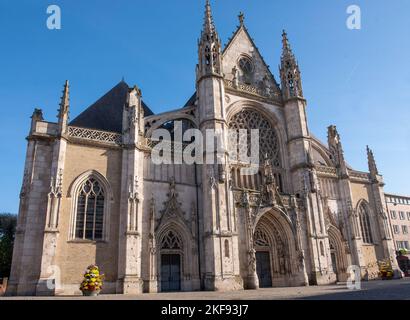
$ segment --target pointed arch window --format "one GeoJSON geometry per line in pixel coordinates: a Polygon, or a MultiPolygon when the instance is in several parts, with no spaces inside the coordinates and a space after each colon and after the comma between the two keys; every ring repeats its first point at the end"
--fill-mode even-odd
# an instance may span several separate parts
{"type": "Polygon", "coordinates": [[[259,159],[261,165],[265,165],[267,160],[272,167],[275,180],[280,192],[283,192],[283,173],[280,149],[280,144],[277,132],[267,117],[251,107],[244,107],[242,110],[232,116],[228,123],[229,129],[228,140],[229,156],[231,163],[236,164],[237,171],[237,175],[234,175],[232,180],[234,188],[246,188],[250,189],[259,188],[261,180],[257,174],[253,176],[242,176],[240,168],[241,155],[246,156],[249,158],[253,155],[252,152],[252,130],[258,130],[259,136],[259,159]]]}
{"type": "Polygon", "coordinates": [[[259,151],[259,158],[262,165],[267,155],[271,163],[276,168],[281,167],[279,140],[276,131],[272,126],[269,120],[263,115],[257,111],[249,108],[244,108],[230,119],[228,125],[231,130],[229,137],[229,151],[231,160],[238,161],[241,154],[251,157],[252,153],[251,142],[251,130],[259,130],[259,142],[260,146],[259,151]],[[247,134],[242,137],[239,131],[243,129],[247,130],[247,134]]]}
{"type": "Polygon", "coordinates": [[[252,62],[249,58],[245,57],[241,57],[239,60],[238,65],[239,63],[239,67],[243,74],[243,79],[246,84],[251,84],[253,75],[254,67],[252,62]]]}
{"type": "Polygon", "coordinates": [[[161,249],[175,250],[179,250],[182,249],[182,241],[178,234],[171,230],[162,238],[161,245],[161,249]]]}
{"type": "Polygon", "coordinates": [[[359,216],[361,232],[364,244],[365,243],[372,244],[373,242],[373,237],[371,227],[370,219],[370,215],[368,207],[363,203],[362,203],[359,208],[359,216]]]}
{"type": "Polygon", "coordinates": [[[104,234],[104,219],[105,197],[106,199],[105,191],[100,182],[93,177],[90,177],[81,184],[78,190],[75,217],[75,239],[84,240],[90,240],[94,241],[99,240],[103,240],[104,234]]]}

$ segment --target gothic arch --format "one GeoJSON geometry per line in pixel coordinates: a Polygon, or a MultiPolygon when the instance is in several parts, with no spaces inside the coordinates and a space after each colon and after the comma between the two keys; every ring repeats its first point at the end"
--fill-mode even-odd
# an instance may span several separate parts
{"type": "Polygon", "coordinates": [[[95,179],[101,186],[104,191],[104,200],[103,223],[103,234],[102,239],[106,241],[109,239],[110,211],[111,204],[113,201],[113,194],[112,189],[108,181],[102,174],[95,170],[88,170],[77,177],[72,183],[68,189],[67,196],[68,199],[71,199],[70,221],[69,228],[68,240],[72,240],[75,239],[76,220],[78,208],[78,198],[81,188],[86,181],[90,179],[95,179]]]}
{"type": "Polygon", "coordinates": [[[173,121],[185,120],[190,122],[194,128],[198,127],[197,119],[192,115],[184,113],[174,112],[176,113],[167,113],[161,116],[150,117],[144,121],[146,121],[146,124],[150,122],[150,126],[147,130],[146,133],[146,137],[150,138],[151,137],[154,130],[161,128],[164,124],[168,122],[173,121]]]}
{"type": "Polygon", "coordinates": [[[325,162],[326,166],[333,166],[333,164],[330,158],[329,159],[329,154],[327,149],[316,137],[312,137],[312,148],[316,151],[317,151],[320,156],[322,157],[325,162]]]}
{"type": "MultiPolygon", "coordinates": [[[[259,158],[261,165],[264,161],[265,153],[270,153],[272,161],[272,167],[275,178],[281,192],[287,192],[287,187],[289,184],[289,178],[287,174],[287,169],[289,169],[289,163],[287,160],[288,153],[286,143],[286,132],[274,112],[267,110],[262,104],[252,101],[245,101],[241,100],[230,105],[227,110],[226,120],[229,126],[233,125],[233,128],[239,128],[248,122],[257,121],[264,125],[269,130],[264,133],[266,136],[261,145],[266,151],[260,150],[259,158]],[[248,111],[248,114],[241,114],[248,111]],[[268,143],[269,139],[273,141],[268,143]]],[[[262,179],[260,173],[252,176],[241,177],[239,173],[242,164],[231,164],[231,173],[235,187],[240,189],[242,188],[258,190],[262,179]]],[[[229,138],[228,143],[231,149],[232,145],[229,138]]],[[[237,148],[241,149],[241,143],[239,143],[237,148]]]]}
{"type": "Polygon", "coordinates": [[[362,199],[358,201],[356,209],[357,215],[358,215],[360,231],[362,239],[364,243],[373,244],[375,239],[375,230],[373,218],[372,213],[372,211],[369,204],[365,199],[362,199]]]}
{"type": "Polygon", "coordinates": [[[275,209],[270,209],[260,214],[254,224],[254,239],[253,237],[255,252],[269,250],[271,267],[272,283],[273,286],[278,286],[289,285],[292,278],[301,272],[300,263],[296,243],[296,239],[290,220],[283,215],[283,213],[275,209]]]}
{"type": "Polygon", "coordinates": [[[85,181],[91,176],[95,177],[104,187],[111,202],[112,200],[113,202],[113,193],[110,184],[104,175],[103,175],[99,172],[95,170],[88,170],[81,174],[76,178],[73,181],[69,187],[67,193],[67,198],[72,198],[76,193],[81,184],[85,181]]]}
{"type": "Polygon", "coordinates": [[[197,261],[194,252],[196,247],[196,243],[186,225],[178,219],[168,221],[159,227],[156,233],[156,240],[157,248],[155,257],[156,259],[157,273],[156,277],[158,280],[158,291],[161,291],[161,256],[164,254],[176,254],[180,256],[180,273],[181,277],[180,281],[181,285],[181,290],[184,291],[191,290],[189,282],[193,279],[198,278],[198,272],[197,261]],[[174,246],[164,246],[164,242],[166,244],[171,242],[170,235],[178,239],[173,242],[179,244],[174,246]]]}
{"type": "Polygon", "coordinates": [[[231,104],[227,108],[226,119],[228,124],[233,116],[234,116],[243,110],[246,109],[258,112],[265,118],[268,120],[271,126],[275,131],[278,139],[280,152],[279,150],[280,160],[283,169],[288,169],[287,165],[288,163],[287,159],[286,146],[286,131],[282,123],[278,119],[275,113],[266,109],[263,104],[253,101],[249,101],[241,100],[231,104]]]}
{"type": "Polygon", "coordinates": [[[330,225],[328,229],[329,240],[331,255],[334,254],[334,257],[331,257],[332,259],[333,268],[337,267],[336,268],[335,272],[339,281],[344,281],[347,275],[346,273],[348,265],[347,255],[346,254],[342,236],[338,228],[332,225],[330,225]],[[333,265],[336,264],[336,266],[333,265]]]}

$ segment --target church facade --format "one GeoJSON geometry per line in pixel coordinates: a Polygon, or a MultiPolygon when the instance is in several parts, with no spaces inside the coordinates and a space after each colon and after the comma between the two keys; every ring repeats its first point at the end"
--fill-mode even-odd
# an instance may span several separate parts
{"type": "Polygon", "coordinates": [[[321,285],[348,280],[350,266],[355,265],[362,280],[378,277],[378,261],[390,259],[396,271],[395,253],[384,196],[382,176],[378,172],[372,150],[367,149],[369,172],[356,171],[345,162],[341,139],[335,126],[328,127],[328,141],[324,145],[309,130],[300,69],[285,32],[282,36],[282,53],[280,64],[280,84],[276,81],[250,36],[241,14],[238,28],[224,49],[221,44],[207,0],[203,29],[198,44],[198,60],[195,93],[181,109],[154,115],[143,101],[139,87],[130,87],[123,81],[73,120],[69,121],[69,82],[65,84],[57,122],[44,121],[41,109],[33,112],[28,142],[11,274],[7,291],[8,295],[78,294],[83,272],[89,264],[97,264],[105,275],[104,293],[135,294],[146,292],[256,289],[262,287],[321,285]],[[222,131],[222,161],[213,163],[154,164],[152,154],[157,142],[152,136],[158,128],[176,132],[175,122],[180,123],[183,130],[196,129],[205,134],[206,130],[222,131]],[[259,170],[253,175],[243,175],[241,170],[248,165],[231,155],[232,147],[239,149],[247,144],[228,135],[229,130],[237,131],[259,129],[259,170]]]}

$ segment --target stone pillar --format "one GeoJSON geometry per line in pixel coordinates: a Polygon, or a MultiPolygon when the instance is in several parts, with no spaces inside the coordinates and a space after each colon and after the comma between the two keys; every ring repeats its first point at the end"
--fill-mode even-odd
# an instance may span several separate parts
{"type": "Polygon", "coordinates": [[[305,255],[305,251],[303,247],[302,234],[300,217],[301,211],[298,205],[296,197],[292,195],[291,200],[291,209],[293,212],[293,217],[295,228],[296,237],[297,261],[296,260],[297,266],[297,270],[302,274],[301,278],[303,279],[303,285],[307,286],[309,285],[309,281],[306,269],[305,255]]]}
{"type": "Polygon", "coordinates": [[[36,295],[53,295],[57,293],[57,289],[60,274],[59,267],[56,263],[56,255],[59,232],[59,220],[61,201],[63,189],[63,177],[67,144],[67,135],[69,108],[69,84],[66,80],[61,100],[58,117],[57,132],[57,136],[53,143],[53,151],[50,178],[50,187],[48,195],[48,199],[46,213],[46,221],[44,230],[43,249],[41,261],[41,267],[40,278],[36,287],[36,295]]]}
{"type": "Polygon", "coordinates": [[[251,214],[251,210],[249,200],[249,196],[248,192],[244,191],[241,197],[241,210],[243,219],[242,220],[245,224],[245,234],[247,257],[247,276],[245,284],[246,289],[254,290],[259,289],[259,281],[258,276],[256,270],[256,252],[254,246],[254,231],[251,214]]]}
{"type": "MultiPolygon", "coordinates": [[[[16,232],[14,242],[11,272],[6,292],[8,296],[16,295],[18,290],[19,279],[21,275],[21,259],[23,255],[25,233],[28,207],[32,181],[34,160],[35,156],[35,146],[36,142],[32,139],[28,139],[23,180],[20,195],[20,200],[16,232]]],[[[31,123],[30,137],[34,131],[35,132],[37,121],[42,121],[43,119],[42,111],[36,108],[32,116],[32,125],[31,123]]]]}
{"type": "Polygon", "coordinates": [[[144,117],[141,99],[141,92],[137,87],[133,87],[130,91],[127,103],[123,112],[123,136],[122,167],[121,190],[119,242],[117,293],[126,294],[139,294],[143,292],[143,282],[141,278],[141,252],[142,248],[141,237],[142,220],[143,210],[142,206],[143,200],[143,160],[144,154],[142,149],[143,143],[143,122],[144,117]]]}
{"type": "MultiPolygon", "coordinates": [[[[398,265],[395,252],[395,246],[391,234],[388,219],[388,211],[385,199],[384,190],[383,191],[384,183],[382,177],[378,174],[376,168],[376,172],[370,171],[370,175],[372,183],[371,186],[371,194],[375,209],[375,213],[377,224],[379,228],[381,238],[381,242],[383,249],[383,254],[386,259],[390,260],[394,273],[394,277],[397,279],[404,277],[398,265]]],[[[371,157],[373,157],[372,153],[368,148],[368,153],[371,153],[371,157]]]]}

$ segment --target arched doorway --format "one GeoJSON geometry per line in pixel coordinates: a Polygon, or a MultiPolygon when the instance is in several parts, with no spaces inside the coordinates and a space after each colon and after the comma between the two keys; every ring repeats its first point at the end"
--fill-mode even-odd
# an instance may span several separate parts
{"type": "Polygon", "coordinates": [[[334,245],[332,241],[330,239],[330,249],[331,259],[333,271],[337,274],[337,271],[339,268],[337,260],[337,253],[334,245]]]}
{"type": "Polygon", "coordinates": [[[181,291],[181,283],[183,248],[183,243],[179,234],[172,230],[169,230],[163,237],[161,241],[160,262],[160,274],[161,292],[168,292],[181,291]]]}
{"type": "Polygon", "coordinates": [[[347,256],[345,252],[345,248],[340,231],[335,227],[331,225],[328,230],[331,259],[331,261],[333,270],[337,277],[337,281],[342,282],[346,281],[347,277],[347,256]]]}
{"type": "Polygon", "coordinates": [[[270,211],[262,216],[257,223],[254,234],[253,242],[255,251],[256,265],[256,271],[259,282],[259,287],[263,288],[270,287],[278,287],[295,285],[299,282],[297,273],[299,270],[296,259],[296,250],[294,237],[289,224],[277,211],[270,211]]]}
{"type": "Polygon", "coordinates": [[[259,282],[259,287],[261,288],[272,287],[272,264],[271,262],[273,250],[271,241],[265,231],[260,226],[256,231],[254,236],[256,264],[256,270],[259,282]]]}

